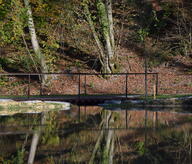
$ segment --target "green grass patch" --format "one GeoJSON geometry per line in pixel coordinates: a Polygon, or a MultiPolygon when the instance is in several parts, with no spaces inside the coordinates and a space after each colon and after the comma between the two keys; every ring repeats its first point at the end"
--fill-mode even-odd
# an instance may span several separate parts
{"type": "MultiPolygon", "coordinates": [[[[192,96],[192,94],[185,94],[179,95],[180,94],[176,95],[158,95],[157,94],[156,99],[164,99],[177,98],[185,98],[191,96],[192,96]]],[[[150,100],[154,99],[154,97],[150,95],[149,97],[148,95],[148,100],[150,100]]],[[[145,97],[143,96],[141,96],[141,99],[145,99],[145,97]]]]}

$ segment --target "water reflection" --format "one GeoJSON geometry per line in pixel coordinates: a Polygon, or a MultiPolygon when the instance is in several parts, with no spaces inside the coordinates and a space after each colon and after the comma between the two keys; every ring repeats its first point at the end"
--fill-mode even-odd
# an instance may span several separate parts
{"type": "Polygon", "coordinates": [[[90,107],[88,106],[73,106],[71,110],[63,111],[48,112],[39,114],[19,114],[12,116],[4,116],[0,117],[0,163],[59,163],[115,163],[175,163],[182,163],[191,164],[192,148],[192,114],[188,113],[180,113],[168,111],[153,111],[144,109],[134,110],[127,110],[123,109],[119,110],[105,110],[101,107],[95,106],[90,107]]]}

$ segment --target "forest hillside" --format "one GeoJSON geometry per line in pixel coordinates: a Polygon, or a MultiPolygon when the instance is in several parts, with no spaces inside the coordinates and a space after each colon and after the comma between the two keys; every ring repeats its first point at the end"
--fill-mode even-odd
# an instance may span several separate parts
{"type": "MultiPolygon", "coordinates": [[[[0,0],[0,73],[42,73],[51,72],[80,73],[88,72],[94,73],[99,72],[103,73],[138,72],[144,72],[145,61],[147,60],[147,64],[148,72],[157,72],[159,75],[159,93],[170,94],[182,94],[192,93],[192,2],[189,0],[142,0],[140,1],[134,0],[33,0],[0,0]]],[[[110,81],[104,77],[93,76],[88,79],[89,92],[104,93],[108,93],[121,92],[124,84],[124,77],[113,77],[110,81]],[[106,86],[104,89],[102,85],[106,86]]],[[[75,92],[76,88],[77,79],[69,77],[50,77],[43,76],[40,80],[44,83],[51,81],[52,90],[56,94],[63,93],[63,87],[67,93],[71,93],[75,92]]],[[[11,77],[0,76],[1,93],[13,94],[11,88],[15,88],[13,93],[18,94],[26,91],[22,88],[27,85],[26,80],[18,77],[11,77]]],[[[131,76],[129,79],[130,93],[140,93],[144,91],[143,82],[144,77],[131,76]]],[[[38,85],[38,80],[33,79],[34,86],[31,91],[35,93],[38,85]]],[[[153,83],[153,77],[149,77],[149,85],[153,83]]],[[[48,94],[52,91],[44,91],[48,94]]]]}

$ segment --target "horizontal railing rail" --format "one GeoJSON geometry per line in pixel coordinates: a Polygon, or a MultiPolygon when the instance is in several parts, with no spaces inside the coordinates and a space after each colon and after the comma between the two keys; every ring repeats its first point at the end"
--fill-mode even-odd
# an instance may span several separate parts
{"type": "MultiPolygon", "coordinates": [[[[145,75],[145,73],[64,73],[60,72],[62,73],[0,73],[0,77],[2,75],[19,75],[17,76],[21,75],[25,76],[32,75],[37,75],[35,76],[42,75],[102,75],[100,76],[105,75],[145,75]]],[[[150,73],[146,73],[149,74],[157,74],[159,73],[148,72],[150,73]]]]}

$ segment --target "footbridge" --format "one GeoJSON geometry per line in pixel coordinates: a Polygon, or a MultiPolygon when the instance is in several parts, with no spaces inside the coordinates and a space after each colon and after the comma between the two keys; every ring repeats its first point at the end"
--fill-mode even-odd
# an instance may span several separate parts
{"type": "Polygon", "coordinates": [[[117,100],[138,99],[139,96],[143,96],[148,93],[148,89],[151,85],[152,90],[150,93],[154,95],[158,95],[158,73],[0,73],[0,85],[1,83],[0,94],[1,98],[10,98],[18,101],[31,100],[54,101],[65,101],[70,102],[76,104],[92,104],[101,103],[107,100],[117,100]],[[142,84],[143,91],[137,93],[132,93],[133,84],[135,85],[142,84]],[[47,85],[42,85],[42,78],[46,76],[51,82],[47,85]],[[95,77],[99,79],[105,79],[105,83],[101,81],[96,81],[95,77]],[[56,87],[58,90],[58,86],[60,86],[60,90],[56,92],[56,87]],[[111,84],[116,87],[110,88],[111,84]],[[70,90],[71,87],[74,90],[70,90]],[[69,92],[63,92],[69,90],[69,92]],[[99,84],[100,88],[97,86],[99,84]],[[115,88],[118,90],[117,92],[115,88]],[[110,85],[107,87],[105,86],[110,85]]]}

